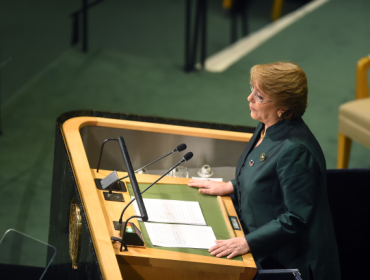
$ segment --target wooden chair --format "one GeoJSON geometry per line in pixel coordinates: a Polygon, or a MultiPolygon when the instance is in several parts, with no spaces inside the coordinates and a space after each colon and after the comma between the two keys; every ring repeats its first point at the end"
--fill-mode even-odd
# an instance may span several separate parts
{"type": "Polygon", "coordinates": [[[339,126],[338,147],[337,168],[342,169],[348,167],[349,156],[352,140],[370,149],[370,103],[368,83],[367,74],[367,70],[370,66],[370,55],[360,59],[357,64],[356,81],[356,87],[355,100],[345,103],[339,107],[339,126]]]}

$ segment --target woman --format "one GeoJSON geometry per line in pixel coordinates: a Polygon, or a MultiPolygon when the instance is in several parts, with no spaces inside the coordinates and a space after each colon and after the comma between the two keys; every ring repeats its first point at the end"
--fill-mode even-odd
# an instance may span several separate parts
{"type": "Polygon", "coordinates": [[[296,64],[287,62],[279,62],[254,66],[251,70],[251,93],[248,98],[252,118],[260,121],[251,139],[239,160],[236,170],[236,179],[230,182],[222,183],[209,181],[191,180],[188,186],[200,188],[199,193],[210,195],[224,195],[233,193],[238,204],[240,218],[246,237],[238,237],[227,240],[219,240],[209,251],[213,256],[231,258],[251,251],[255,259],[259,260],[263,268],[298,268],[304,280],[309,279],[340,279],[339,259],[327,196],[326,181],[326,165],[324,156],[319,144],[300,116],[304,114],[307,104],[307,78],[302,69],[296,64]],[[264,267],[264,262],[274,267],[264,267]]]}

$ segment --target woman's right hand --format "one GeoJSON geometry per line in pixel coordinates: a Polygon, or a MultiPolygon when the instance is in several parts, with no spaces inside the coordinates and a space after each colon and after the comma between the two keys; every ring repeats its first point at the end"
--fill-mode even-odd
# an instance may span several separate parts
{"type": "Polygon", "coordinates": [[[203,194],[219,196],[230,194],[234,192],[234,189],[232,184],[230,181],[226,183],[222,182],[218,182],[210,180],[201,180],[193,179],[195,180],[190,180],[188,186],[191,187],[199,188],[199,192],[203,194]]]}

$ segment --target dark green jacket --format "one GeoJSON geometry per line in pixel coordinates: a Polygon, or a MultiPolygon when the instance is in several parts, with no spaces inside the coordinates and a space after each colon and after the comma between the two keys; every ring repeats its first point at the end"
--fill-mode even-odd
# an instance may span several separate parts
{"type": "Polygon", "coordinates": [[[232,181],[234,188],[234,193],[239,203],[240,215],[246,228],[246,239],[255,258],[261,261],[270,255],[287,268],[298,268],[304,280],[309,279],[309,269],[311,268],[315,280],[341,280],[338,253],[332,221],[327,195],[326,178],[326,162],[320,146],[316,139],[301,118],[291,121],[283,120],[268,128],[265,138],[260,145],[253,150],[262,129],[262,123],[258,125],[254,134],[240,158],[236,170],[236,179],[232,181]],[[266,155],[264,159],[259,159],[262,152],[266,155]]]}

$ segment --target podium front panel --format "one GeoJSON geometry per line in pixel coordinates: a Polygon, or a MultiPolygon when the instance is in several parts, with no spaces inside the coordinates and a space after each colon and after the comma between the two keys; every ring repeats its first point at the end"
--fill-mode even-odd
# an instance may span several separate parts
{"type": "MultiPolygon", "coordinates": [[[[173,135],[176,143],[168,143],[175,146],[181,137],[193,137],[200,146],[196,148],[202,150],[202,142],[207,155],[213,148],[209,143],[216,143],[216,150],[220,148],[227,149],[228,145],[241,148],[245,146],[251,137],[250,133],[166,124],[147,122],[131,120],[122,120],[122,118],[133,118],[132,116],[112,114],[119,119],[86,116],[71,118],[72,114],[68,114],[59,119],[57,124],[52,196],[52,208],[50,218],[49,242],[57,248],[57,255],[54,262],[50,268],[49,275],[57,279],[133,279],[252,279],[256,272],[256,266],[250,253],[233,260],[211,257],[205,249],[201,255],[194,251],[166,250],[156,248],[147,242],[145,247],[130,246],[128,252],[119,252],[120,243],[110,241],[112,236],[119,236],[119,232],[114,229],[112,221],[117,221],[123,208],[130,199],[129,192],[123,193],[126,202],[114,202],[104,200],[103,191],[96,188],[94,179],[102,179],[113,171],[112,169],[102,169],[97,173],[89,156],[95,152],[89,149],[95,145],[88,135],[93,129],[83,130],[84,127],[108,128],[105,131],[113,131],[117,134],[134,131],[160,134],[159,139],[164,136],[173,135]],[[69,226],[71,201],[76,201],[81,211],[81,230],[78,244],[79,256],[77,268],[73,268],[70,256],[71,235],[69,226]]],[[[161,197],[158,186],[162,186],[162,191],[166,188],[179,188],[184,190],[184,196],[179,195],[179,200],[186,200],[188,195],[194,195],[188,199],[199,199],[206,220],[215,230],[217,238],[237,236],[244,236],[243,231],[233,231],[227,216],[237,216],[230,197],[200,197],[197,191],[186,186],[190,179],[166,177],[146,194],[161,197]],[[211,215],[207,207],[212,208],[211,215]]],[[[141,188],[155,181],[159,175],[144,175],[136,175],[141,188]]],[[[140,153],[140,144],[136,147],[128,147],[131,156],[146,161],[145,153],[140,153]]],[[[204,162],[199,161],[198,164],[209,164],[217,167],[217,157],[208,156],[204,162]]],[[[116,157],[112,164],[117,164],[117,158],[123,156],[107,153],[108,163],[105,168],[109,167],[109,157],[116,157]]],[[[124,218],[134,214],[134,210],[130,206],[124,218]]],[[[105,139],[118,136],[104,135],[98,136],[105,139]]],[[[122,168],[117,175],[122,176],[126,174],[122,168]]],[[[139,228],[139,222],[133,221],[139,228]]],[[[172,191],[166,189],[167,194],[172,191]]]]}

